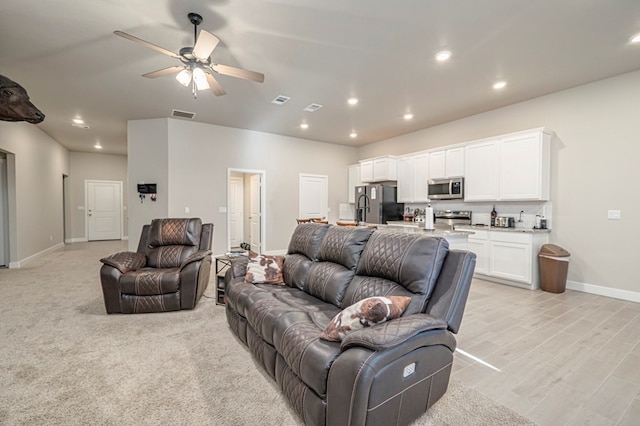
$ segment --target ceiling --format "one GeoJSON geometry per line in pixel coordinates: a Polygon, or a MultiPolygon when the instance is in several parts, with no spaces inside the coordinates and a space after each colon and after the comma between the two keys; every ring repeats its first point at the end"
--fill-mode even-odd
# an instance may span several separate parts
{"type": "Polygon", "coordinates": [[[95,152],[94,143],[101,142],[103,153],[126,154],[126,120],[169,117],[173,108],[196,113],[195,121],[347,145],[360,146],[579,85],[640,69],[640,44],[629,44],[629,38],[640,31],[640,0],[435,0],[427,1],[405,0],[232,0],[3,0],[0,4],[0,73],[22,84],[47,118],[37,126],[72,151],[95,152]],[[171,76],[154,79],[141,78],[144,73],[179,64],[173,59],[114,35],[113,30],[121,30],[174,52],[193,43],[193,28],[185,15],[195,11],[205,18],[200,28],[210,31],[222,40],[212,55],[212,61],[265,73],[264,84],[223,76],[216,77],[228,94],[218,97],[202,91],[196,99],[171,76]],[[454,52],[449,62],[437,63],[433,55],[444,49],[454,52]],[[72,127],[72,118],[84,118],[90,129],[72,127]],[[292,99],[280,107],[270,101],[280,94],[292,99]],[[302,109],[313,102],[324,106],[311,114],[302,109]],[[491,86],[498,80],[508,81],[505,89],[496,90],[491,86]],[[360,100],[356,106],[347,105],[347,98],[354,96],[360,100]],[[406,112],[414,113],[412,121],[402,119],[406,112]],[[299,128],[304,121],[309,129],[299,128]]]}

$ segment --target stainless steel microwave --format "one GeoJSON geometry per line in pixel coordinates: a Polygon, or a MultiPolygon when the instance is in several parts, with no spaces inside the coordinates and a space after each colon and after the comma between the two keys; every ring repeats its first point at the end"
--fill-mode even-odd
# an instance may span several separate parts
{"type": "Polygon", "coordinates": [[[428,182],[428,199],[439,200],[464,199],[464,177],[451,177],[453,178],[431,179],[428,182]]]}

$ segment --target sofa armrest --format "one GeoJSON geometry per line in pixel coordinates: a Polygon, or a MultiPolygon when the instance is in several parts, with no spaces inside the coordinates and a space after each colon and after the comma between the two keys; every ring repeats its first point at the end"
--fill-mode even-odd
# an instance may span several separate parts
{"type": "Polygon", "coordinates": [[[383,350],[400,345],[422,332],[432,330],[443,330],[447,328],[447,323],[443,320],[427,314],[414,314],[406,317],[402,317],[374,326],[355,331],[347,335],[343,340],[341,344],[341,349],[345,350],[351,347],[358,346],[364,347],[376,351],[383,350]]]}
{"type": "Polygon", "coordinates": [[[203,260],[204,259],[209,256],[211,256],[212,252],[211,250],[203,250],[194,253],[185,259],[182,263],[180,267],[181,272],[185,267],[191,263],[203,260]]]}
{"type": "Polygon", "coordinates": [[[247,267],[249,260],[248,256],[241,256],[230,259],[231,267],[227,271],[225,275],[225,284],[235,278],[243,277],[246,275],[247,267]]]}
{"type": "Polygon", "coordinates": [[[101,259],[99,260],[104,264],[118,269],[122,274],[142,268],[146,265],[146,257],[144,254],[133,252],[119,252],[101,259]]]}

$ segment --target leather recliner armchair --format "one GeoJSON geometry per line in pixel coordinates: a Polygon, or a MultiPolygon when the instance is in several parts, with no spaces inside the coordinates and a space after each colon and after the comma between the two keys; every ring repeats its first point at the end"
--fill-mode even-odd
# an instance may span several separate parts
{"type": "Polygon", "coordinates": [[[212,259],[211,253],[213,230],[213,224],[203,224],[198,217],[188,219],[154,219],[151,224],[143,226],[137,252],[121,252],[99,259],[103,264],[100,273],[105,305],[107,313],[136,313],[163,312],[194,308],[209,283],[212,259]]]}

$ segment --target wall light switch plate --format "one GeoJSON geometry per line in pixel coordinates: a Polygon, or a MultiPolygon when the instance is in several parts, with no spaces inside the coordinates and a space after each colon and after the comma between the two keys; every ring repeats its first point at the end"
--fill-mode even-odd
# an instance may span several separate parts
{"type": "Polygon", "coordinates": [[[190,209],[189,207],[185,207],[184,210],[184,212],[188,214],[189,212],[190,214],[190,209]]]}
{"type": "Polygon", "coordinates": [[[620,220],[621,218],[621,211],[619,210],[608,210],[608,219],[611,220],[620,220]]]}
{"type": "Polygon", "coordinates": [[[227,213],[227,208],[223,206],[221,207],[219,207],[218,210],[219,213],[227,213]]]}

